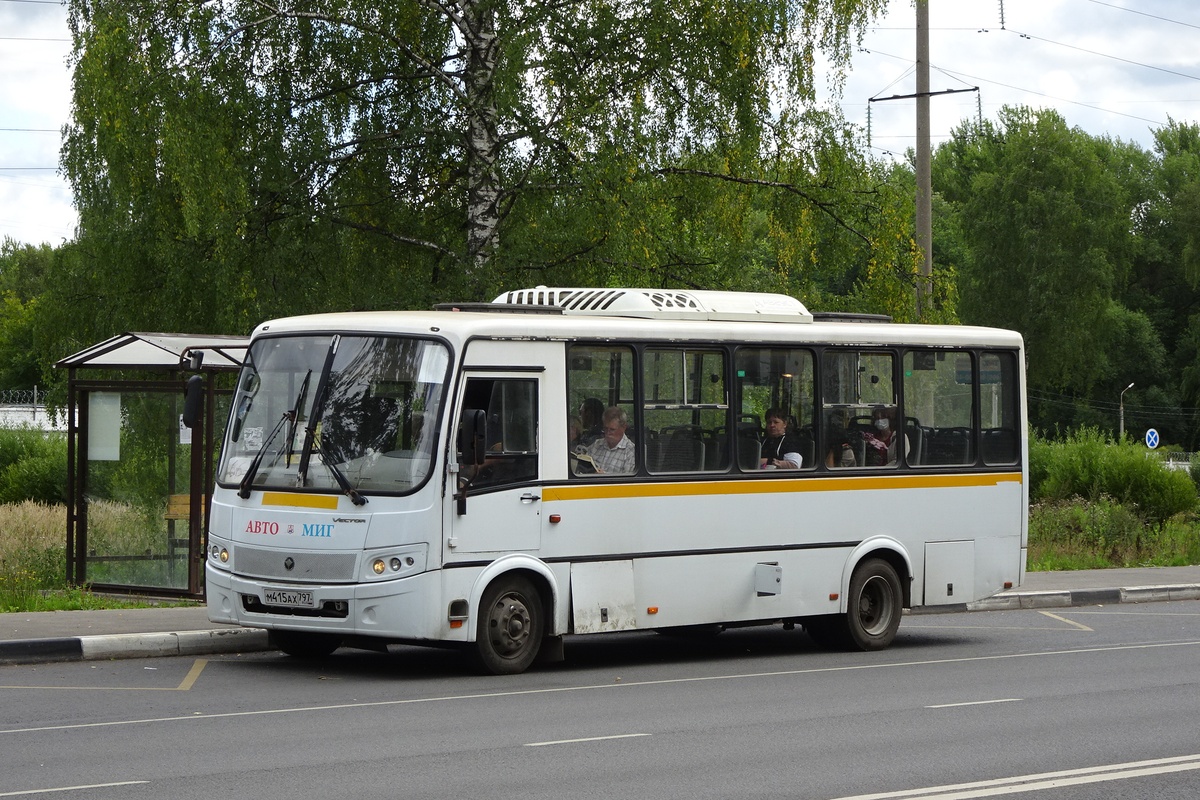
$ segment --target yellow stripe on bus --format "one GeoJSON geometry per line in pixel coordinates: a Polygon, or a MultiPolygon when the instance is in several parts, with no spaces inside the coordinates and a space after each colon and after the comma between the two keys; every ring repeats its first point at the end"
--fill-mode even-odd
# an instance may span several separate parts
{"type": "Polygon", "coordinates": [[[594,484],[545,487],[542,494],[543,501],[646,497],[665,497],[803,492],[982,487],[993,486],[1005,483],[1021,483],[1022,477],[1020,472],[1002,473],[979,473],[948,475],[906,475],[811,478],[783,480],[766,480],[762,479],[620,484],[594,484]]]}
{"type": "Polygon", "coordinates": [[[336,510],[340,499],[336,496],[314,494],[308,494],[273,492],[264,492],[262,499],[262,506],[289,507],[297,507],[336,510]]]}

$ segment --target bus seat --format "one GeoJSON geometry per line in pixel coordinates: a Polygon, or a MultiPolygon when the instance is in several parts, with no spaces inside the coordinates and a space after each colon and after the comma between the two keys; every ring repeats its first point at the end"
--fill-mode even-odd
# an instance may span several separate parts
{"type": "Polygon", "coordinates": [[[934,428],[928,442],[926,464],[949,465],[957,465],[966,464],[972,462],[971,449],[971,434],[970,429],[963,427],[934,428]]]}
{"type": "Polygon", "coordinates": [[[747,436],[739,436],[737,440],[738,458],[738,465],[743,470],[756,470],[760,467],[761,451],[761,444],[757,439],[747,436]]]}
{"type": "Polygon", "coordinates": [[[817,462],[816,459],[816,446],[814,437],[810,428],[807,427],[798,429],[795,433],[797,439],[801,446],[799,451],[802,458],[802,466],[806,468],[815,466],[817,462]]]}
{"type": "Polygon", "coordinates": [[[1017,462],[1017,436],[1014,430],[1008,428],[984,429],[981,438],[981,453],[985,464],[1011,464],[1017,462]]]}
{"type": "Polygon", "coordinates": [[[699,471],[704,470],[705,458],[705,445],[701,440],[682,430],[665,439],[660,467],[661,472],[674,472],[699,471]]]}
{"type": "Polygon", "coordinates": [[[907,462],[912,465],[919,465],[924,463],[924,455],[925,433],[918,420],[912,417],[905,417],[904,432],[908,443],[907,462]]]}

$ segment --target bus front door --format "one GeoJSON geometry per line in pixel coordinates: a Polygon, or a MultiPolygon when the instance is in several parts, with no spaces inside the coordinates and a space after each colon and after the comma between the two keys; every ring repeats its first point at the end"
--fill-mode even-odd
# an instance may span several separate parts
{"type": "Polygon", "coordinates": [[[449,510],[446,558],[452,559],[457,554],[500,553],[537,551],[540,542],[541,510],[539,423],[543,385],[542,368],[469,369],[465,374],[458,409],[456,440],[458,471],[446,482],[453,495],[449,510]],[[469,427],[476,442],[464,442],[463,430],[469,427]]]}

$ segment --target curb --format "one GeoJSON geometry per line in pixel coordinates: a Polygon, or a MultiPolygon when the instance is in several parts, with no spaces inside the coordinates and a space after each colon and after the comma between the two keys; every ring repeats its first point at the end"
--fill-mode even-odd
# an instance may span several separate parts
{"type": "Polygon", "coordinates": [[[42,639],[15,640],[0,643],[0,665],[7,665],[130,658],[180,656],[240,652],[256,652],[270,649],[267,630],[243,628],[220,629],[158,633],[137,633],[42,639]]]}
{"type": "Polygon", "coordinates": [[[999,595],[966,605],[967,611],[986,611],[1064,607],[1200,599],[1200,585],[1193,584],[1170,586],[1156,586],[1097,589],[1033,591],[999,595]]]}

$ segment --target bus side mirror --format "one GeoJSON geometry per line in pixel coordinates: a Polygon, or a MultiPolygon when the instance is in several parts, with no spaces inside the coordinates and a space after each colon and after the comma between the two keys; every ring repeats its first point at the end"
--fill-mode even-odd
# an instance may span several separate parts
{"type": "Polygon", "coordinates": [[[182,418],[184,426],[194,429],[200,417],[204,394],[204,379],[202,375],[193,375],[187,380],[182,418]]]}
{"type": "Polygon", "coordinates": [[[461,455],[461,459],[466,465],[475,466],[482,464],[485,458],[486,452],[485,437],[487,416],[485,410],[473,409],[465,409],[460,430],[459,448],[461,455]]]}

